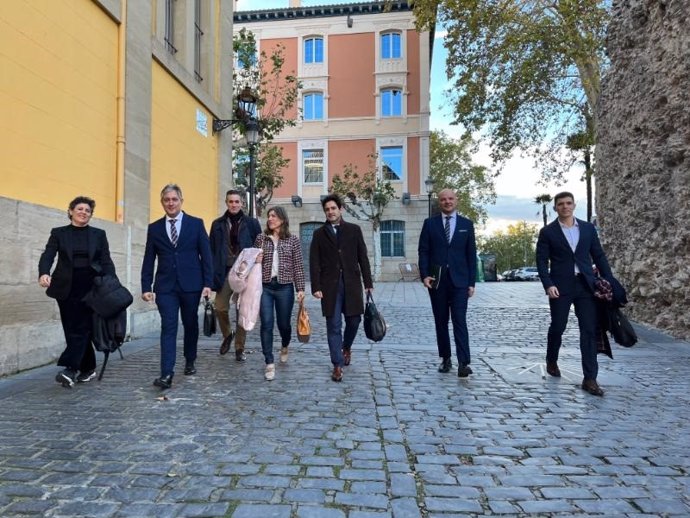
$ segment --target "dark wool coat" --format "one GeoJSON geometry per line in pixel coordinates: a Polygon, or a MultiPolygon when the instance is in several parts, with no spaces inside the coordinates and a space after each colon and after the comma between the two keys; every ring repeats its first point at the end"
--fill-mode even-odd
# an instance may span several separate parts
{"type": "MultiPolygon", "coordinates": [[[[53,228],[44,251],[39,259],[39,276],[46,274],[51,276],[51,284],[46,291],[47,295],[58,300],[67,299],[71,290],[73,269],[73,224],[61,227],[53,228]],[[58,258],[57,265],[51,275],[51,271],[56,254],[58,258]]],[[[115,268],[110,256],[108,241],[104,230],[88,226],[88,255],[91,268],[98,274],[106,274],[115,275],[115,268]]]]}
{"type": "Polygon", "coordinates": [[[334,235],[330,223],[326,223],[314,232],[310,250],[310,269],[312,294],[318,291],[324,293],[321,301],[323,317],[331,317],[334,313],[339,278],[342,270],[345,288],[345,295],[344,314],[348,316],[361,315],[364,311],[363,291],[362,284],[368,289],[373,287],[367,250],[361,229],[358,225],[348,223],[341,220],[339,228],[339,239],[334,235]]]}

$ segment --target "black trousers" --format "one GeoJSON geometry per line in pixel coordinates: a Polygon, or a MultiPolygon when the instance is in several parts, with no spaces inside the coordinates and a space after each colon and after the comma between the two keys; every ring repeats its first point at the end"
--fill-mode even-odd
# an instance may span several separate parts
{"type": "Polygon", "coordinates": [[[92,325],[92,310],[80,300],[91,290],[94,273],[91,268],[76,268],[73,272],[73,279],[71,291],[67,299],[57,301],[66,342],[66,348],[58,360],[58,365],[76,371],[86,372],[95,369],[96,365],[95,352],[91,341],[92,325]]]}
{"type": "Polygon", "coordinates": [[[580,333],[580,339],[581,361],[584,378],[597,380],[598,370],[596,334],[597,318],[597,310],[596,301],[583,276],[576,276],[573,288],[569,293],[563,293],[559,288],[560,296],[556,299],[549,299],[551,318],[551,322],[548,332],[546,362],[557,362],[562,340],[562,335],[566,328],[571,305],[574,305],[580,333]]]}

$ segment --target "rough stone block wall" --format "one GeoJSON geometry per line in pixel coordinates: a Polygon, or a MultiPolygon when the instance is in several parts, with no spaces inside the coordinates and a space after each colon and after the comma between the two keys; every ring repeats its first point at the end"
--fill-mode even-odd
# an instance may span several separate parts
{"type": "Polygon", "coordinates": [[[627,0],[614,2],[608,45],[611,67],[605,78],[599,109],[599,130],[597,152],[597,208],[603,241],[615,270],[628,289],[630,299],[629,312],[634,319],[668,331],[680,338],[690,339],[690,179],[690,3],[686,0],[627,0]]]}

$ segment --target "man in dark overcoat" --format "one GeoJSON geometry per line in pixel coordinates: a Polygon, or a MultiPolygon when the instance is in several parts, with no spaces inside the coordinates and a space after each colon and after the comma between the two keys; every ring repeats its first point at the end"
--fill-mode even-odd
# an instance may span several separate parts
{"type": "Polygon", "coordinates": [[[314,232],[310,250],[310,270],[312,295],[321,300],[322,314],[326,317],[327,329],[327,336],[333,370],[331,377],[333,381],[342,381],[342,369],[344,365],[349,365],[351,360],[351,347],[358,330],[364,308],[362,282],[369,293],[373,290],[373,285],[367,251],[361,228],[342,219],[342,200],[336,195],[328,195],[321,201],[326,218],[325,224],[314,232]],[[345,318],[344,334],[342,328],[343,314],[345,318]]]}

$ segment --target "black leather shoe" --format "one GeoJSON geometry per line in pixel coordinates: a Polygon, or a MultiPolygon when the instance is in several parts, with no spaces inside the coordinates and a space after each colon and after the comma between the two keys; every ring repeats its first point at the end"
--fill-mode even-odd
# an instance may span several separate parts
{"type": "Polygon", "coordinates": [[[153,385],[158,387],[164,390],[167,389],[171,388],[172,384],[173,375],[169,375],[165,376],[162,376],[154,380],[153,385]]]}
{"type": "Polygon", "coordinates": [[[474,372],[472,370],[468,365],[463,365],[458,366],[458,377],[463,377],[461,378],[467,377],[474,372]]]}
{"type": "Polygon", "coordinates": [[[546,370],[549,375],[555,377],[561,377],[561,372],[559,369],[557,362],[547,362],[546,366],[546,370]]]}
{"type": "Polygon", "coordinates": [[[247,361],[246,360],[246,356],[244,350],[240,350],[235,352],[235,357],[236,361],[241,362],[247,361]]]}
{"type": "Polygon", "coordinates": [[[586,391],[592,395],[599,396],[603,396],[604,392],[595,380],[591,379],[585,379],[582,383],[581,388],[586,391]]]}
{"type": "Polygon", "coordinates": [[[185,366],[184,373],[184,375],[193,375],[197,372],[193,361],[188,361],[185,366]]]}
{"type": "Polygon", "coordinates": [[[444,358],[441,364],[438,369],[438,372],[445,373],[451,372],[450,371],[452,367],[452,362],[450,358],[444,358]]]}

